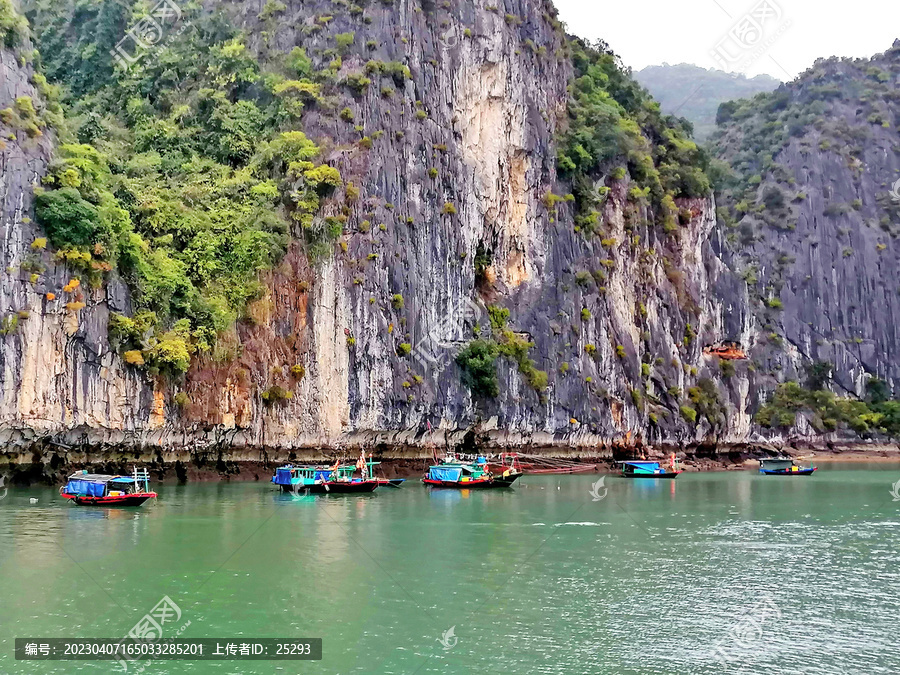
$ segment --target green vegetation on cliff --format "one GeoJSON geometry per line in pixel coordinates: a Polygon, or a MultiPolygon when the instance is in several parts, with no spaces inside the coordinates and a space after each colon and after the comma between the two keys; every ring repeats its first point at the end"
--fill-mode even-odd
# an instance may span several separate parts
{"type": "Polygon", "coordinates": [[[708,157],[690,138],[690,123],[662,114],[658,103],[634,80],[604,42],[592,46],[577,38],[570,38],[575,80],[571,83],[567,123],[560,140],[558,164],[563,175],[571,178],[579,215],[578,222],[588,232],[593,231],[608,188],[605,181],[624,179],[624,166],[639,190],[632,195],[638,199],[647,196],[658,209],[658,219],[663,226],[675,210],[674,197],[706,197],[711,186],[705,172],[708,157]]]}
{"type": "Polygon", "coordinates": [[[159,372],[183,372],[189,367],[191,353],[211,348],[218,334],[244,315],[247,304],[263,292],[258,275],[282,258],[294,236],[302,236],[312,258],[327,252],[344,227],[340,218],[315,218],[322,200],[343,183],[337,169],[317,162],[321,149],[296,128],[306,105],[315,105],[323,78],[299,49],[265,72],[239,36],[216,16],[192,16],[193,28],[175,36],[167,47],[131,66],[127,72],[111,69],[109,56],[94,63],[92,54],[103,52],[123,21],[113,3],[88,3],[82,10],[84,22],[97,28],[93,35],[56,20],[38,24],[37,36],[52,47],[42,64],[70,88],[68,125],[59,130],[64,141],[36,199],[36,215],[61,259],[96,286],[114,269],[130,284],[137,316],[117,318],[112,328],[123,350],[143,355],[130,361],[159,372]],[[87,51],[82,41],[93,40],[87,51]],[[80,66],[71,69],[69,58],[80,66]]]}
{"type": "Polygon", "coordinates": [[[527,384],[540,393],[548,387],[548,373],[537,369],[534,362],[529,356],[529,352],[535,345],[507,327],[510,314],[509,310],[492,305],[487,308],[491,327],[491,337],[473,340],[457,355],[456,361],[463,371],[463,381],[475,396],[485,398],[498,396],[499,390],[496,371],[496,360],[498,356],[505,357],[516,364],[527,384]]]}
{"type": "MultiPolygon", "coordinates": [[[[856,173],[857,183],[866,161],[865,150],[875,137],[875,128],[891,129],[896,127],[895,109],[899,98],[895,82],[900,46],[895,47],[871,59],[836,59],[820,60],[796,80],[770,93],[761,93],[749,99],[724,102],[718,109],[716,120],[719,129],[712,137],[712,148],[717,159],[711,172],[716,188],[720,219],[729,230],[728,240],[735,247],[747,246],[766,237],[765,227],[792,232],[796,226],[796,205],[808,197],[796,183],[796,179],[779,160],[779,153],[793,143],[803,154],[822,153],[835,154],[856,173]]],[[[891,224],[900,211],[888,198],[886,190],[874,206],[884,214],[878,222],[885,231],[894,235],[891,224]]],[[[854,203],[828,203],[821,215],[832,217],[863,208],[862,200],[854,203]]],[[[900,145],[894,145],[893,152],[900,152],[900,145]]]]}
{"type": "Polygon", "coordinates": [[[28,24],[25,18],[17,13],[11,0],[0,0],[0,45],[7,48],[13,48],[19,46],[28,35],[28,24]]]}
{"type": "Polygon", "coordinates": [[[819,433],[831,432],[843,428],[849,428],[861,436],[868,437],[876,433],[886,434],[893,437],[900,436],[900,401],[889,399],[889,390],[883,380],[872,378],[867,384],[868,395],[866,400],[841,397],[826,389],[807,389],[792,380],[779,385],[770,401],[760,408],[754,420],[763,427],[788,429],[796,424],[798,413],[805,413],[811,426],[819,433]]]}

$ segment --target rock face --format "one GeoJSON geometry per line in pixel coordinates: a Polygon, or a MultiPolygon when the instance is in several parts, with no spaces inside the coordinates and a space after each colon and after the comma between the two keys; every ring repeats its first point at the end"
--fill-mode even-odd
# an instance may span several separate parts
{"type": "MultiPolygon", "coordinates": [[[[872,59],[818,61],[813,68],[766,99],[725,111],[726,120],[715,141],[717,154],[735,167],[738,180],[723,193],[719,203],[728,221],[728,210],[737,208],[737,222],[720,222],[713,249],[749,282],[750,305],[730,314],[725,332],[748,337],[758,366],[753,381],[764,392],[783,379],[804,379],[802,365],[817,361],[831,364],[835,391],[863,396],[868,377],[882,377],[895,392],[900,370],[897,357],[900,304],[897,281],[900,202],[895,183],[900,175],[900,147],[897,136],[896,98],[900,65],[900,42],[872,59]],[[755,157],[748,160],[747,147],[753,146],[755,157]]],[[[729,286],[716,290],[719,297],[731,297],[729,286]]]]}
{"type": "MultiPolygon", "coordinates": [[[[101,442],[121,440],[124,432],[153,425],[151,411],[152,390],[109,349],[106,336],[109,307],[127,311],[128,297],[122,285],[113,281],[106,289],[81,289],[70,294],[59,291],[70,279],[64,266],[39,257],[42,232],[32,220],[34,187],[39,185],[51,159],[54,139],[51,131],[33,136],[17,126],[17,119],[0,123],[0,224],[3,277],[0,286],[0,305],[3,315],[3,329],[0,338],[0,367],[2,371],[2,396],[0,406],[4,442],[22,443],[42,439],[101,442]],[[67,309],[67,304],[86,302],[84,310],[67,309]]],[[[21,66],[16,53],[0,49],[0,110],[16,108],[16,101],[25,97],[34,102],[40,114],[41,99],[32,83],[33,69],[21,66]]]]}
{"type": "MultiPolygon", "coordinates": [[[[649,432],[640,356],[652,350],[652,377],[646,378],[647,393],[665,398],[667,387],[683,387],[703,374],[700,334],[685,347],[686,326],[717,332],[719,305],[710,302],[702,253],[714,220],[711,200],[685,204],[693,213],[677,244],[661,241],[652,228],[633,226],[626,211],[625,182],[610,197],[604,219],[615,242],[610,251],[572,230],[572,213],[565,205],[549,211],[542,201],[547,191],[568,192],[557,184],[554,136],[565,117],[570,66],[567,60],[550,56],[563,46],[563,36],[549,24],[546,6],[529,2],[492,11],[466,5],[428,17],[414,5],[373,9],[372,32],[362,32],[346,18],[335,17],[331,32],[356,30],[357,45],[376,37],[378,49],[343,57],[342,73],[358,72],[369,58],[384,61],[406,60],[414,76],[394,98],[384,98],[375,83],[350,103],[356,124],[385,132],[379,153],[334,152],[331,161],[362,189],[357,218],[371,220],[371,232],[351,235],[347,250],[314,270],[301,270],[301,257],[288,256],[289,274],[273,274],[272,317],[252,331],[268,346],[301,334],[305,345],[298,355],[306,373],[290,401],[265,408],[254,395],[239,397],[242,413],[207,408],[195,423],[246,424],[233,440],[265,448],[362,441],[401,444],[421,442],[428,426],[462,435],[475,424],[497,442],[593,445],[649,432]],[[500,359],[500,394],[495,401],[473,401],[452,358],[478,323],[487,330],[486,305],[496,303],[510,309],[509,327],[535,343],[532,354],[538,368],[552,373],[550,389],[542,396],[528,387],[512,362],[500,359]],[[299,326],[293,281],[307,278],[310,285],[299,326]],[[481,251],[490,251],[492,263],[480,285],[472,262],[481,251]],[[404,342],[413,349],[409,356],[397,356],[404,342]],[[521,26],[503,16],[508,13],[525,19],[521,26]],[[589,273],[600,270],[608,276],[603,283],[589,273]],[[575,280],[579,272],[589,274],[586,284],[575,280]],[[402,295],[402,308],[391,300],[402,295]]],[[[308,51],[329,46],[328,38],[307,37],[304,28],[330,5],[313,6],[291,7],[265,48],[284,52],[301,43],[308,51]]],[[[360,136],[349,125],[314,112],[304,121],[306,134],[345,146],[360,136]]],[[[226,392],[237,368],[250,371],[250,386],[266,386],[266,359],[255,361],[246,348],[239,363],[226,366],[226,392]]],[[[657,417],[656,436],[690,438],[694,434],[677,414],[657,417]]],[[[195,370],[186,389],[193,402],[201,399],[207,383],[195,370]]],[[[248,9],[241,16],[250,36],[255,36],[256,14],[248,9]]]]}
{"type": "MultiPolygon", "coordinates": [[[[570,192],[556,177],[556,132],[565,121],[571,68],[552,7],[537,0],[507,0],[496,11],[461,2],[451,10],[405,0],[366,8],[371,21],[363,25],[324,2],[290,2],[275,19],[261,19],[259,4],[226,5],[235,25],[246,31],[249,46],[260,55],[283,53],[300,44],[310,51],[330,46],[328,35],[307,29],[331,12],[328,34],[355,31],[355,47],[343,57],[341,75],[361,71],[368,59],[408,63],[412,75],[389,97],[376,82],[346,103],[366,135],[381,130],[375,148],[361,153],[354,125],[314,110],[304,116],[304,132],[329,149],[326,159],[360,189],[351,221],[371,223],[345,234],[333,256],[312,267],[296,243],[278,267],[263,275],[266,293],[222,343],[234,347],[230,358],[198,357],[182,383],[154,382],[111,351],[106,328],[110,311],[129,312],[128,289],[114,278],[102,288],[60,292],[68,277],[64,265],[51,263],[33,283],[28,259],[41,232],[31,221],[33,190],[49,164],[52,133],[34,139],[0,124],[3,134],[15,134],[0,151],[4,268],[0,296],[6,317],[28,312],[2,339],[2,417],[6,450],[14,461],[27,461],[27,448],[85,459],[110,446],[173,461],[211,452],[230,459],[262,459],[362,443],[404,456],[430,440],[455,443],[490,442],[500,445],[581,446],[600,454],[613,444],[739,442],[749,438],[757,377],[742,361],[731,374],[702,347],[728,338],[755,344],[763,328],[751,305],[747,284],[730,270],[739,265],[716,225],[714,198],[681,201],[682,224],[675,235],[664,235],[645,211],[629,203],[627,179],[613,183],[602,214],[608,233],[603,241],[577,233],[569,202],[548,207],[543,196],[570,192]],[[507,308],[509,328],[531,342],[535,367],[550,374],[546,391],[533,390],[511,359],[498,359],[499,396],[476,401],[464,385],[454,356],[476,331],[489,332],[488,304],[507,308]],[[292,395],[272,403],[261,395],[276,384],[292,395]]],[[[835,277],[785,291],[785,326],[807,350],[812,349],[804,321],[856,326],[869,340],[883,333],[882,357],[860,345],[859,356],[886,370],[894,337],[865,293],[872,266],[859,262],[835,277]]],[[[0,53],[0,110],[24,94],[39,99],[30,82],[31,71],[6,50],[0,53]]],[[[811,247],[803,237],[823,226],[810,210],[789,238],[817,269],[834,259],[833,242],[811,247]]],[[[809,164],[802,154],[788,149],[785,161],[824,189],[845,167],[809,164]]],[[[821,208],[821,196],[809,191],[809,209],[821,208]]],[[[897,305],[897,294],[884,292],[885,302],[897,305]]]]}

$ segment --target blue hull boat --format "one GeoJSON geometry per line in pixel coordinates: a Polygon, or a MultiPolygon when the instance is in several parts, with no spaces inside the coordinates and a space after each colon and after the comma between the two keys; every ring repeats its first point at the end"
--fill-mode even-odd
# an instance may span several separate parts
{"type": "Polygon", "coordinates": [[[797,465],[794,459],[789,457],[776,458],[760,459],[760,464],[759,473],[767,475],[800,476],[807,476],[812,474],[819,468],[814,466],[802,467],[797,465]]]}

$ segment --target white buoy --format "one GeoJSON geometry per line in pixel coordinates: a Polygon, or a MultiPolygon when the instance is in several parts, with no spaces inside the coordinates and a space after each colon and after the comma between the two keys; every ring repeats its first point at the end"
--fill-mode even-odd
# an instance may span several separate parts
{"type": "Polygon", "coordinates": [[[37,499],[39,498],[30,498],[30,503],[33,504],[37,504],[39,500],[37,499]]]}

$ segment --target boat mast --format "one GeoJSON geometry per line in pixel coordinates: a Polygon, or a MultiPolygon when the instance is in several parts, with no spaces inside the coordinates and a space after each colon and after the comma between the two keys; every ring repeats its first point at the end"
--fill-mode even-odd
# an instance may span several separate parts
{"type": "Polygon", "coordinates": [[[142,492],[146,493],[149,492],[149,474],[146,468],[139,469],[136,465],[133,468],[133,477],[135,482],[136,490],[141,484],[143,486],[142,492]]]}

